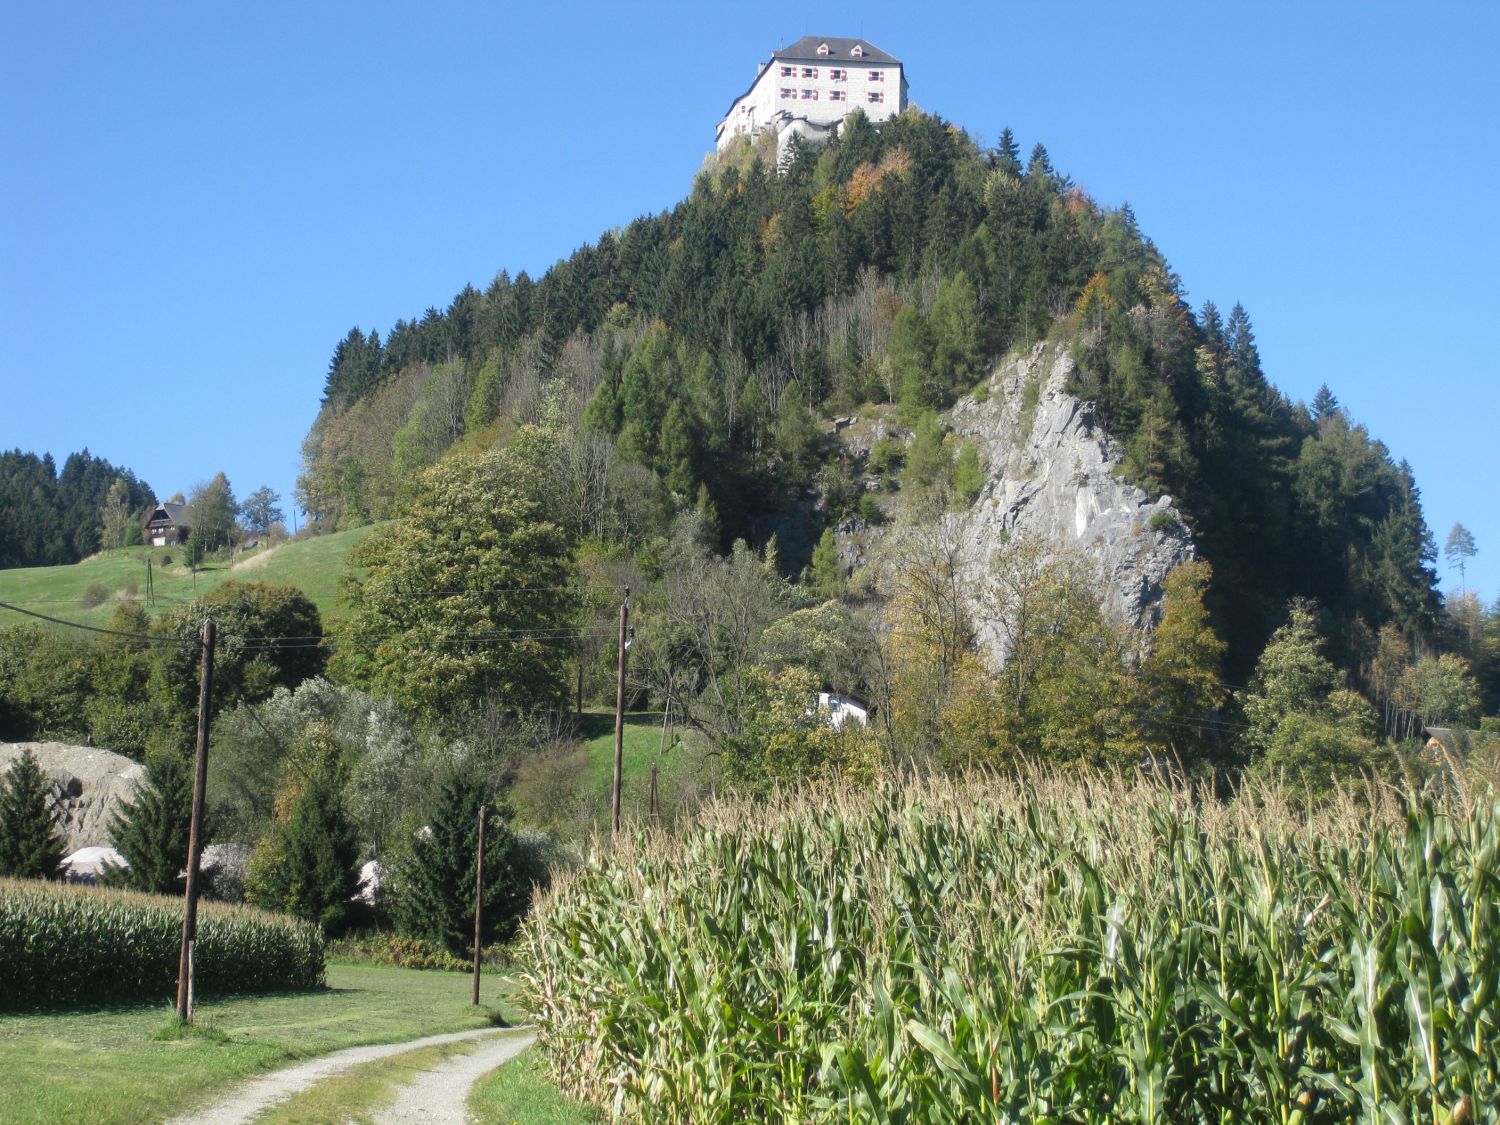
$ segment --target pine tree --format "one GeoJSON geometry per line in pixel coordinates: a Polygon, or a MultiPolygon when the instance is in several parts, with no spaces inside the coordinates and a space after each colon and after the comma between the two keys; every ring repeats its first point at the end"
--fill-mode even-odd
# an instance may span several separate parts
{"type": "Polygon", "coordinates": [[[397,920],[403,933],[438,943],[457,955],[464,952],[472,942],[479,808],[488,805],[484,893],[484,938],[507,937],[527,907],[531,888],[518,886],[511,857],[512,839],[507,816],[483,781],[458,766],[442,781],[427,812],[426,825],[412,837],[410,851],[397,862],[395,876],[397,920]]]}
{"type": "Polygon", "coordinates": [[[175,756],[160,755],[148,764],[146,783],[133,800],[123,804],[110,828],[111,842],[128,863],[129,867],[116,867],[106,873],[104,882],[160,895],[178,892],[188,852],[192,796],[189,772],[185,762],[175,756]]]}
{"type": "Polygon", "coordinates": [[[1461,578],[1461,591],[1466,592],[1466,562],[1478,553],[1472,533],[1460,523],[1456,522],[1450,531],[1445,542],[1444,555],[1451,567],[1457,565],[1461,578]]]}
{"type": "Polygon", "coordinates": [[[25,878],[56,878],[65,852],[63,842],[56,828],[54,811],[50,806],[47,781],[29,747],[9,768],[0,782],[0,875],[25,878]]]}

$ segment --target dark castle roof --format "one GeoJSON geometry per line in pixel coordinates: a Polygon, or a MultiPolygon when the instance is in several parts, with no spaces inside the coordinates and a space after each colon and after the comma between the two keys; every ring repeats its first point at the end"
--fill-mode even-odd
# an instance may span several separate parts
{"type": "Polygon", "coordinates": [[[808,61],[825,61],[856,59],[861,62],[870,62],[900,65],[900,61],[864,40],[848,38],[805,36],[792,44],[773,53],[773,59],[808,61]],[[828,50],[827,55],[818,55],[818,47],[827,44],[828,50]],[[853,56],[852,51],[857,44],[862,50],[862,56],[853,56]]]}

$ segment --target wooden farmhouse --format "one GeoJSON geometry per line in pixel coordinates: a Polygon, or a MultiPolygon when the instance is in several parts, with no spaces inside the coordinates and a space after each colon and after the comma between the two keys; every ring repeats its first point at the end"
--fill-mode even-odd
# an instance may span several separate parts
{"type": "Polygon", "coordinates": [[[186,504],[162,503],[155,508],[146,524],[144,537],[147,544],[154,546],[165,546],[182,544],[187,541],[190,530],[186,504]]]}

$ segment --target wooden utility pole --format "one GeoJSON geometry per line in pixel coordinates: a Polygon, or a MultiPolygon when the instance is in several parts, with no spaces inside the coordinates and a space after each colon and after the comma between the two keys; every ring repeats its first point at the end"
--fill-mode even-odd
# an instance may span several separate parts
{"type": "Polygon", "coordinates": [[[481,806],[479,810],[479,824],[476,863],[476,881],[474,926],[472,1003],[477,1006],[480,1002],[481,942],[483,905],[485,845],[487,818],[487,806],[481,806]]]}
{"type": "Polygon", "coordinates": [[[581,721],[584,710],[584,662],[582,652],[578,658],[577,681],[576,713],[581,721]]]}
{"type": "Polygon", "coordinates": [[[623,726],[625,695],[627,638],[630,590],[627,585],[620,611],[617,660],[617,691],[615,725],[614,763],[612,789],[612,835],[619,834],[621,823],[623,753],[623,726]]]}
{"type": "Polygon", "coordinates": [[[199,870],[202,846],[202,822],[206,781],[210,702],[211,698],[216,628],[213,618],[205,618],[200,637],[201,661],[195,772],[186,876],[186,897],[180,949],[176,1015],[181,1022],[191,1020],[193,960],[196,926],[199,870]]]}
{"type": "Polygon", "coordinates": [[[651,766],[650,779],[650,814],[653,820],[659,823],[660,817],[658,802],[658,766],[654,761],[651,766]]]}

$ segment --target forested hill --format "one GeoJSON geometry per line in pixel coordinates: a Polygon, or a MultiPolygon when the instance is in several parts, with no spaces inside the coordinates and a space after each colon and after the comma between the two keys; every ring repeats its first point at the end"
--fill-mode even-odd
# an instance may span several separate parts
{"type": "Polygon", "coordinates": [[[1294,594],[1318,599],[1337,653],[1349,668],[1369,663],[1383,625],[1417,641],[1438,624],[1432,544],[1412,475],[1324,392],[1310,407],[1292,403],[1266,380],[1245,309],[1187,308],[1181,283],[1126,207],[1102,206],[1055,169],[1039,143],[1025,162],[1008,129],[992,150],[941,119],[911,111],[876,130],[857,114],[828,146],[796,149],[779,170],[771,147],[734,149],[710,165],[678,206],[603,235],[536,279],[500,273],[483,293],[466,286],[449,305],[380,333],[352,329],[333,351],[321,411],[306,441],[300,497],[320,527],[346,527],[388,516],[416,471],[456,444],[491,444],[525,421],[555,426],[559,513],[577,535],[639,544],[658,534],[673,511],[693,504],[716,516],[725,542],[766,528],[765,516],[816,487],[833,517],[852,499],[847,468],[823,438],[818,419],[893,400],[908,421],[947,405],[1005,351],[1046,338],[1070,347],[1079,362],[1077,393],[1095,399],[1138,484],[1176,497],[1215,576],[1209,604],[1230,647],[1229,673],[1246,671],[1294,594]]]}
{"type": "Polygon", "coordinates": [[[150,487],[131,472],[91,455],[87,449],[68,456],[60,473],[51,454],[39,456],[19,449],[0,452],[0,568],[44,566],[72,563],[98,551],[109,536],[115,546],[123,545],[131,529],[139,532],[138,520],[155,501],[150,487]]]}

